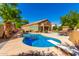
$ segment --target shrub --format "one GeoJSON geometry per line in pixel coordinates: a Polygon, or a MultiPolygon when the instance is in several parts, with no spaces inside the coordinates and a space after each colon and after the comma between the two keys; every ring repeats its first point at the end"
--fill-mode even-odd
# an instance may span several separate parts
{"type": "Polygon", "coordinates": [[[43,51],[31,51],[28,53],[24,53],[24,52],[17,55],[18,56],[56,56],[56,54],[52,52],[48,53],[46,53],[43,51]]]}

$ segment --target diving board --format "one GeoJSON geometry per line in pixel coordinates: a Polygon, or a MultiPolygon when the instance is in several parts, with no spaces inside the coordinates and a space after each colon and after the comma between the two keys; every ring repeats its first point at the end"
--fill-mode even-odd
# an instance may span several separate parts
{"type": "Polygon", "coordinates": [[[68,52],[73,53],[73,51],[68,48],[69,47],[64,46],[61,44],[53,40],[46,40],[51,43],[64,50],[68,52]]]}

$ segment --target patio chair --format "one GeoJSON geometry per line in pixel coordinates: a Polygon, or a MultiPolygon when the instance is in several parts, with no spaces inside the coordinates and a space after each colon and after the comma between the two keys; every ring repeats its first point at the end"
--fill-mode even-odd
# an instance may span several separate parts
{"type": "Polygon", "coordinates": [[[59,34],[60,35],[68,36],[68,31],[60,31],[59,34]]]}

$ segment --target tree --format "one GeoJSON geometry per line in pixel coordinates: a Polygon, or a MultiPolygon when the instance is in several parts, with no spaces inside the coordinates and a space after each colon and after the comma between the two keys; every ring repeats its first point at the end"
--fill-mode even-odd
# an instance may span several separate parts
{"type": "Polygon", "coordinates": [[[5,3],[7,4],[1,4],[0,7],[0,15],[3,19],[4,22],[10,21],[11,22],[15,22],[15,21],[19,22],[20,20],[20,10],[16,8],[16,4],[9,4],[5,3]]]}
{"type": "Polygon", "coordinates": [[[22,25],[30,23],[27,21],[29,20],[21,20],[21,22],[17,22],[16,24],[16,28],[20,28],[22,25]]]}
{"type": "Polygon", "coordinates": [[[8,36],[6,35],[10,33],[11,33],[12,29],[12,24],[15,24],[16,27],[21,27],[16,25],[19,24],[21,24],[21,16],[20,15],[21,11],[17,8],[17,4],[12,3],[14,4],[12,4],[8,3],[10,4],[6,3],[4,4],[0,4],[0,15],[3,20],[4,26],[5,27],[4,30],[4,35],[2,36],[8,36]],[[5,34],[6,32],[7,34],[5,34]]]}
{"type": "Polygon", "coordinates": [[[53,30],[57,30],[58,28],[56,24],[55,25],[53,28],[53,30]]]}
{"type": "Polygon", "coordinates": [[[69,13],[61,17],[62,26],[68,26],[73,29],[75,28],[73,27],[76,27],[79,22],[79,13],[72,11],[69,12],[69,13]]]}
{"type": "Polygon", "coordinates": [[[21,20],[22,24],[21,22],[22,25],[30,23],[27,21],[29,20],[21,20]]]}
{"type": "Polygon", "coordinates": [[[58,29],[59,31],[62,30],[62,26],[59,26],[58,29]]]}

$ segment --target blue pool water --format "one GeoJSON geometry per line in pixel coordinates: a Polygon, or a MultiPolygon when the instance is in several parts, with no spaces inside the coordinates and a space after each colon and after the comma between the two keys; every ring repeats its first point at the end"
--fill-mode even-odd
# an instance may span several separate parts
{"type": "Polygon", "coordinates": [[[24,40],[23,38],[23,43],[30,46],[37,47],[54,47],[55,45],[47,41],[48,40],[54,40],[56,42],[61,43],[61,41],[55,38],[48,37],[38,34],[23,34],[24,40]]]}

